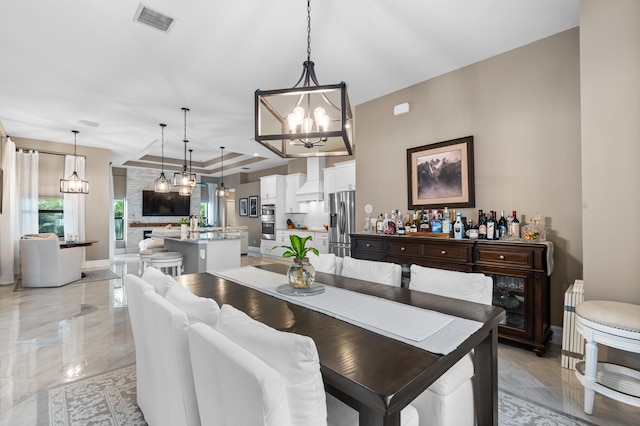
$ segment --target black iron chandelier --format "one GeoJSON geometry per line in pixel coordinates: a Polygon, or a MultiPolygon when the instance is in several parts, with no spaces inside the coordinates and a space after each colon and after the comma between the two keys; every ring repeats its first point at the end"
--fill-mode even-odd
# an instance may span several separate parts
{"type": "Polygon", "coordinates": [[[217,189],[216,194],[219,197],[229,197],[229,189],[225,188],[223,180],[224,178],[224,163],[223,159],[224,155],[224,146],[221,146],[221,180],[220,187],[217,189]]]}
{"type": "Polygon", "coordinates": [[[71,130],[74,134],[74,171],[68,178],[64,179],[60,179],[60,193],[81,194],[89,194],[89,182],[81,179],[76,171],[77,167],[76,143],[77,135],[80,132],[76,130],[71,130]]]}
{"type": "Polygon", "coordinates": [[[283,158],[289,158],[319,156],[340,156],[352,154],[352,115],[345,82],[329,85],[320,85],[315,74],[314,64],[311,60],[310,11],[310,0],[307,0],[307,59],[303,64],[303,73],[293,88],[267,91],[255,90],[255,140],[283,158]]]}
{"type": "Polygon", "coordinates": [[[166,177],[164,173],[164,129],[167,125],[162,123],[158,125],[161,126],[162,132],[162,137],[161,141],[162,145],[162,158],[161,156],[162,166],[161,173],[158,179],[155,180],[154,191],[158,193],[166,193],[170,192],[171,186],[171,182],[166,177]]]}
{"type": "Polygon", "coordinates": [[[196,175],[190,172],[187,167],[187,147],[188,141],[186,137],[186,116],[189,109],[183,107],[182,109],[184,112],[184,162],[182,171],[174,173],[173,186],[178,188],[179,195],[190,196],[195,185],[196,179],[196,175]]]}

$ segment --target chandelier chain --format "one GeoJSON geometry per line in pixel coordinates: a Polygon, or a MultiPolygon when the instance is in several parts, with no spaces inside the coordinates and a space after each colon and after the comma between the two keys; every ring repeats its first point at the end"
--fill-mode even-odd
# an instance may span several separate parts
{"type": "Polygon", "coordinates": [[[307,56],[307,60],[310,61],[311,49],[311,38],[310,34],[311,32],[310,25],[311,27],[310,10],[310,0],[308,0],[307,3],[307,56]]]}

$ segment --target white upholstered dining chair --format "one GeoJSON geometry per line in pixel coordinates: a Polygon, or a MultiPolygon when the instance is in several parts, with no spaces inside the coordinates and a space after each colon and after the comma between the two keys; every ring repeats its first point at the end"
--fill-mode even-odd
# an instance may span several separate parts
{"type": "MultiPolygon", "coordinates": [[[[358,422],[358,412],[325,392],[320,369],[319,357],[315,343],[310,337],[276,330],[251,318],[242,312],[229,305],[223,305],[218,319],[217,330],[256,356],[279,373],[283,380],[291,425],[300,426],[356,426],[358,422]]],[[[418,426],[418,414],[414,406],[408,405],[401,413],[401,426],[418,426]]]]}
{"type": "Polygon", "coordinates": [[[199,401],[200,418],[203,426],[213,425],[290,426],[290,422],[288,405],[283,380],[278,372],[254,355],[213,328],[201,323],[190,325],[189,334],[189,347],[196,391],[199,401]]]}
{"type": "Polygon", "coordinates": [[[357,259],[349,257],[344,257],[342,264],[342,268],[341,275],[347,277],[364,280],[397,287],[401,287],[402,273],[402,267],[395,263],[357,259]]]}
{"type": "MultiPolygon", "coordinates": [[[[412,403],[418,411],[420,418],[420,425],[441,425],[474,426],[476,421],[476,414],[473,389],[474,368],[472,354],[468,353],[419,396],[412,403]]],[[[451,271],[412,265],[409,289],[416,290],[438,295],[484,304],[491,305],[492,301],[493,282],[491,278],[479,273],[468,273],[451,271]]]]}
{"type": "Polygon", "coordinates": [[[40,236],[25,237],[19,240],[21,268],[21,287],[58,287],[81,279],[82,269],[82,247],[60,248],[60,241],[54,233],[50,237],[45,234],[36,234],[40,236]]]}

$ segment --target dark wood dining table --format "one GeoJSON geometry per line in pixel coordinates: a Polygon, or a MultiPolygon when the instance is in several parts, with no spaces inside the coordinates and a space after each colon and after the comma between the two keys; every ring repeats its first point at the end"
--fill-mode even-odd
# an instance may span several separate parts
{"type": "MultiPolygon", "coordinates": [[[[498,325],[506,316],[502,308],[480,304],[330,274],[316,273],[316,282],[382,298],[433,311],[480,322],[483,326],[447,355],[432,353],[295,304],[223,278],[206,273],[180,275],[177,280],[199,296],[213,298],[219,305],[230,304],[253,318],[278,330],[297,333],[311,337],[317,345],[325,390],[359,411],[359,426],[400,426],[400,411],[473,348],[476,381],[475,400],[478,425],[498,425],[497,359],[498,325]]],[[[268,264],[257,267],[285,275],[288,266],[283,264],[268,264]]],[[[474,407],[459,407],[470,410],[474,407]]]]}

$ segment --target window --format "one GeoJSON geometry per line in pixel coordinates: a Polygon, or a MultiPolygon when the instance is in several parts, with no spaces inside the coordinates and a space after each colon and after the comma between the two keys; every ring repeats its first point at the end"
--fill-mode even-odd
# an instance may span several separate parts
{"type": "Polygon", "coordinates": [[[64,236],[63,205],[63,199],[38,199],[38,211],[39,233],[54,233],[60,237],[64,236]]]}
{"type": "Polygon", "coordinates": [[[114,213],[115,235],[115,240],[124,240],[124,199],[114,199],[114,213]]]}
{"type": "Polygon", "coordinates": [[[207,222],[208,214],[208,203],[204,202],[202,203],[200,203],[200,219],[201,223],[209,223],[207,222]]]}

